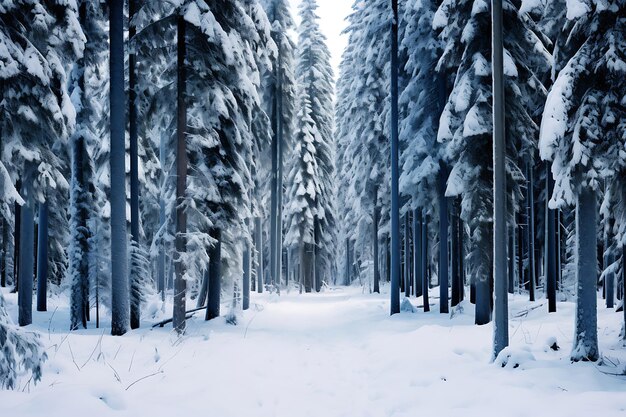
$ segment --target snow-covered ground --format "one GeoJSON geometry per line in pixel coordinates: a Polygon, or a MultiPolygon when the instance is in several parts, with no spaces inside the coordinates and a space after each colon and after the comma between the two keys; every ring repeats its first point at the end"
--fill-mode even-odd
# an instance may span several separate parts
{"type": "MultiPolygon", "coordinates": [[[[229,417],[278,416],[292,417],[481,416],[568,416],[626,416],[626,377],[608,374],[624,372],[626,353],[619,340],[620,315],[602,307],[599,312],[599,336],[605,365],[586,363],[571,364],[568,359],[573,331],[573,303],[560,303],[557,314],[548,315],[545,300],[529,304],[523,296],[514,296],[510,305],[511,360],[506,368],[490,363],[492,326],[473,326],[473,307],[467,303],[452,316],[439,314],[435,304],[431,313],[405,313],[389,318],[387,295],[362,294],[359,288],[341,288],[319,294],[253,295],[253,308],[242,316],[238,326],[227,325],[222,318],[207,324],[199,314],[188,322],[188,334],[179,340],[168,327],[151,330],[147,318],[142,329],[117,338],[108,335],[108,328],[67,333],[69,316],[66,299],[52,299],[47,313],[34,313],[35,324],[30,327],[41,334],[49,355],[42,380],[36,387],[23,381],[19,391],[0,391],[0,416],[89,416],[194,416],[229,417]],[[561,349],[555,352],[549,348],[555,338],[561,349]]],[[[13,317],[15,313],[15,294],[6,294],[13,317]]],[[[415,306],[422,300],[411,299],[415,306]]]]}

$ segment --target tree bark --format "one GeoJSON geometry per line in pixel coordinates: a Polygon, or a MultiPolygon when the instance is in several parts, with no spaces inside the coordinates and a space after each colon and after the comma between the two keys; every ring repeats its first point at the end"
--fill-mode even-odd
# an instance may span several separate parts
{"type": "MultiPolygon", "coordinates": [[[[139,247],[139,183],[138,166],[139,162],[138,151],[138,124],[137,97],[136,56],[133,48],[129,49],[129,111],[128,116],[129,120],[130,158],[130,208],[131,238],[134,244],[133,249],[139,247]]],[[[131,329],[136,329],[140,327],[140,309],[141,301],[140,299],[141,289],[137,287],[138,283],[138,266],[131,262],[130,279],[131,283],[130,300],[130,323],[131,329]]],[[[136,4],[137,0],[129,0],[129,40],[132,42],[136,33],[136,29],[133,19],[136,13],[137,6],[136,4]]]]}
{"type": "Polygon", "coordinates": [[[445,195],[446,184],[448,175],[447,168],[442,162],[440,166],[438,185],[439,209],[439,260],[438,265],[439,281],[440,303],[440,313],[449,313],[448,301],[449,281],[448,248],[448,208],[447,199],[445,195]]]}
{"type": "Polygon", "coordinates": [[[263,242],[262,221],[261,217],[255,218],[256,247],[257,262],[256,267],[256,281],[257,289],[258,293],[263,293],[264,288],[263,265],[263,242]]]}
{"type": "Polygon", "coordinates": [[[428,246],[429,248],[428,239],[428,223],[427,216],[424,214],[422,218],[423,222],[421,229],[421,239],[422,243],[421,248],[421,265],[422,269],[421,274],[422,281],[423,303],[424,312],[430,312],[429,297],[430,281],[428,273],[428,268],[429,264],[428,257],[428,246]]]}
{"type": "Polygon", "coordinates": [[[597,241],[597,224],[596,220],[597,202],[596,192],[588,187],[582,187],[577,196],[576,215],[576,268],[577,292],[575,330],[574,344],[571,355],[571,361],[596,361],[599,357],[597,334],[597,261],[596,253],[597,241]]]}
{"type": "Polygon", "coordinates": [[[423,280],[421,276],[422,269],[421,264],[421,259],[422,251],[421,247],[422,237],[422,213],[421,209],[414,209],[413,212],[413,271],[415,291],[415,297],[422,297],[422,288],[423,280]]]}
{"type": "Polygon", "coordinates": [[[408,211],[404,217],[404,287],[405,297],[410,297],[411,293],[410,260],[410,221],[408,211]]]}
{"type": "Polygon", "coordinates": [[[32,306],[34,263],[33,242],[34,244],[34,200],[32,194],[32,167],[26,167],[24,176],[25,178],[23,185],[23,197],[26,203],[22,206],[21,213],[20,231],[21,230],[19,275],[18,284],[18,322],[20,326],[26,326],[32,323],[32,306]]]}
{"type": "Polygon", "coordinates": [[[556,294],[557,272],[557,263],[556,259],[557,255],[556,230],[556,211],[549,208],[549,203],[554,187],[554,180],[551,174],[550,169],[548,164],[546,164],[546,192],[545,215],[545,220],[546,224],[545,229],[545,250],[544,254],[545,262],[546,288],[546,294],[548,301],[548,312],[556,312],[556,294]]]}
{"type": "Polygon", "coordinates": [[[399,153],[398,130],[398,0],[391,0],[393,13],[391,25],[391,67],[390,65],[391,77],[391,226],[391,272],[390,299],[390,315],[400,313],[400,258],[401,254],[400,241],[400,234],[399,211],[400,207],[399,194],[399,153]]]}
{"type": "Polygon", "coordinates": [[[529,297],[530,301],[535,301],[536,268],[535,265],[535,213],[534,190],[534,170],[530,159],[529,157],[527,167],[529,180],[527,187],[528,198],[527,211],[527,216],[528,222],[527,226],[528,232],[528,281],[529,297]]]}
{"type": "Polygon", "coordinates": [[[458,205],[457,201],[452,202],[451,225],[451,278],[451,306],[453,307],[459,304],[460,300],[460,292],[462,285],[461,279],[459,245],[459,220],[458,205]]]}
{"type": "Polygon", "coordinates": [[[373,210],[373,218],[372,229],[373,233],[372,237],[373,249],[373,259],[374,263],[373,267],[374,281],[374,285],[373,292],[380,293],[380,283],[379,260],[378,231],[378,225],[379,219],[378,212],[378,208],[376,205],[377,198],[375,198],[375,202],[373,210]]]}
{"type": "Polygon", "coordinates": [[[47,293],[48,271],[48,203],[44,202],[39,205],[39,223],[38,244],[37,295],[37,311],[47,311],[47,293]]]}
{"type": "Polygon", "coordinates": [[[250,305],[250,292],[251,270],[251,266],[250,245],[247,239],[244,243],[245,247],[243,253],[243,273],[242,292],[243,290],[242,299],[242,310],[248,310],[250,305]]]}
{"type": "Polygon", "coordinates": [[[493,356],[494,360],[502,350],[509,345],[508,319],[507,260],[506,181],[505,106],[503,52],[503,27],[502,0],[492,0],[492,10],[493,16],[492,25],[493,105],[493,118],[494,200],[494,244],[493,248],[494,262],[494,335],[493,356]]]}
{"type": "Polygon", "coordinates": [[[173,327],[179,335],[185,333],[186,323],[186,282],[185,277],[186,267],[181,257],[186,250],[187,243],[185,235],[187,231],[187,217],[185,207],[188,163],[187,158],[186,139],[187,121],[186,88],[187,77],[186,70],[186,23],[182,13],[177,20],[177,150],[176,161],[177,169],[176,192],[176,235],[175,242],[176,250],[173,311],[173,327]]]}
{"type": "Polygon", "coordinates": [[[221,290],[221,241],[222,231],[218,228],[214,228],[210,230],[210,235],[216,242],[210,250],[209,255],[210,260],[209,262],[208,297],[207,309],[205,319],[207,320],[211,320],[220,316],[221,290]]]}

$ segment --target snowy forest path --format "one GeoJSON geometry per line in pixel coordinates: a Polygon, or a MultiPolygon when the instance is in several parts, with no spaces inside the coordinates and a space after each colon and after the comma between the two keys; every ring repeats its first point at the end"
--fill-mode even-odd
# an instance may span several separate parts
{"type": "MultiPolygon", "coordinates": [[[[164,417],[197,415],[204,410],[214,417],[341,417],[487,416],[491,415],[568,417],[582,415],[623,416],[626,409],[626,379],[605,374],[592,363],[571,364],[569,360],[574,303],[562,303],[557,313],[548,315],[542,300],[530,305],[523,295],[511,299],[511,354],[518,367],[501,368],[490,363],[492,326],[474,326],[473,306],[465,301],[453,317],[433,311],[401,314],[389,318],[387,286],[383,286],[383,294],[364,294],[360,288],[341,288],[317,294],[253,294],[251,308],[242,314],[236,327],[221,318],[207,322],[199,315],[188,321],[187,334],[180,339],[170,327],[151,329],[147,318],[144,326],[121,337],[109,336],[109,327],[66,333],[69,311],[65,299],[52,299],[50,312],[34,314],[34,324],[28,329],[40,332],[49,356],[40,385],[21,386],[32,394],[0,391],[0,416],[64,416],[83,415],[87,409],[94,416],[164,417]],[[556,337],[563,349],[554,353],[547,343],[556,337]]],[[[611,360],[626,363],[624,349],[611,344],[619,339],[620,315],[603,308],[599,312],[600,330],[604,333],[602,351],[611,360]]],[[[14,308],[16,300],[12,293],[6,297],[14,308]]]]}

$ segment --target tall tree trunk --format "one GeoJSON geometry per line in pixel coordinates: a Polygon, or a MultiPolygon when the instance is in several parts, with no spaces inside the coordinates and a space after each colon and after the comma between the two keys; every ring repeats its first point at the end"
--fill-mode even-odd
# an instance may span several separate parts
{"type": "Polygon", "coordinates": [[[187,231],[187,217],[184,205],[186,194],[188,165],[186,143],[187,117],[186,94],[186,84],[187,80],[186,67],[186,22],[182,14],[177,17],[177,147],[176,162],[177,168],[176,191],[176,235],[175,242],[176,250],[173,311],[173,326],[179,335],[185,333],[186,323],[186,293],[185,266],[180,255],[185,252],[187,244],[185,235],[187,231]]]}
{"type": "Polygon", "coordinates": [[[111,292],[112,335],[122,335],[127,332],[129,321],[129,286],[127,268],[127,237],[126,204],[125,140],[125,106],[124,71],[124,0],[113,0],[109,2],[110,12],[110,121],[111,143],[110,155],[111,207],[111,271],[112,275],[111,292]]]}
{"type": "Polygon", "coordinates": [[[430,281],[428,271],[429,262],[428,259],[428,249],[429,245],[428,238],[428,220],[426,215],[422,216],[423,221],[421,233],[421,239],[422,243],[421,248],[421,265],[422,269],[421,273],[422,281],[423,303],[424,312],[430,312],[429,297],[430,281]]]}
{"type": "Polygon", "coordinates": [[[2,243],[0,263],[0,287],[7,287],[7,263],[8,241],[9,237],[8,228],[8,223],[6,219],[2,218],[2,243]]]}
{"type": "Polygon", "coordinates": [[[411,293],[410,261],[410,224],[409,213],[408,210],[404,217],[404,287],[405,297],[410,297],[411,293]]]}
{"type": "MultiPolygon", "coordinates": [[[[138,151],[138,126],[137,97],[136,56],[133,48],[129,48],[129,111],[128,115],[129,121],[130,155],[130,215],[132,247],[133,251],[139,248],[139,183],[138,166],[139,162],[138,151]]],[[[138,288],[139,275],[138,265],[131,261],[130,280],[131,284],[130,299],[130,323],[131,329],[136,329],[140,327],[140,313],[141,299],[140,301],[141,288],[138,288]]],[[[136,28],[133,20],[137,10],[137,0],[129,0],[129,41],[133,42],[136,32],[136,28]]]]}
{"type": "Polygon", "coordinates": [[[264,280],[263,273],[264,269],[263,260],[263,240],[262,221],[262,217],[255,218],[256,248],[257,261],[256,268],[256,281],[257,289],[258,293],[263,293],[264,287],[264,280]]]}
{"type": "Polygon", "coordinates": [[[214,228],[210,230],[210,235],[216,242],[210,250],[209,255],[210,260],[209,265],[208,298],[207,309],[205,319],[210,320],[220,316],[221,290],[221,249],[222,231],[218,228],[214,228]]]}
{"type": "MultiPolygon", "coordinates": [[[[19,282],[20,249],[21,247],[21,214],[22,208],[20,204],[14,203],[14,233],[13,268],[13,282],[14,288],[12,292],[18,292],[19,282]]],[[[21,191],[21,180],[17,179],[15,188],[18,193],[22,192],[21,191]]]]}
{"type": "Polygon", "coordinates": [[[205,306],[207,302],[208,286],[209,276],[209,272],[208,268],[204,271],[200,289],[196,303],[196,308],[200,308],[205,306]]]}
{"type": "MultiPolygon", "coordinates": [[[[351,285],[352,280],[351,279],[350,252],[350,240],[348,236],[346,239],[346,247],[345,252],[346,250],[345,267],[345,285],[347,286],[351,285]]],[[[300,259],[302,263],[302,255],[300,259]]]]}
{"type": "Polygon", "coordinates": [[[27,166],[25,169],[22,195],[26,203],[22,206],[20,228],[21,232],[20,251],[20,259],[18,285],[18,322],[20,326],[26,326],[32,323],[32,302],[33,290],[34,258],[33,243],[35,238],[34,235],[34,200],[32,187],[34,171],[33,166],[27,166]]]}
{"type": "Polygon", "coordinates": [[[535,213],[534,190],[534,170],[531,158],[529,158],[527,163],[528,177],[527,194],[528,192],[527,216],[528,242],[528,285],[530,301],[535,301],[535,288],[536,278],[535,255],[535,213]]]}
{"type": "Polygon", "coordinates": [[[546,192],[545,215],[545,234],[546,238],[544,240],[545,250],[544,254],[545,264],[546,288],[546,294],[548,301],[548,308],[549,312],[556,312],[556,294],[557,272],[557,265],[556,216],[556,211],[549,208],[549,203],[554,187],[554,181],[548,164],[546,164],[546,192]]]}
{"type": "Polygon", "coordinates": [[[448,248],[448,208],[447,199],[445,196],[445,192],[448,174],[447,167],[441,162],[440,167],[438,182],[439,214],[439,258],[438,267],[439,281],[440,303],[440,313],[449,313],[448,301],[449,281],[448,248]]]}
{"type": "MultiPolygon", "coordinates": [[[[614,292],[615,284],[615,276],[614,272],[607,272],[604,277],[605,286],[606,290],[606,308],[614,308],[615,290],[614,292]]],[[[611,249],[607,255],[607,263],[609,266],[613,264],[615,259],[614,255],[611,249]]]]}
{"type": "Polygon", "coordinates": [[[521,220],[523,215],[520,213],[518,218],[517,245],[517,270],[518,268],[517,280],[515,283],[514,292],[520,291],[521,283],[525,282],[525,277],[523,265],[524,235],[525,229],[523,228],[521,220]]]}
{"type": "Polygon", "coordinates": [[[378,231],[378,225],[379,219],[378,212],[378,208],[376,204],[377,198],[375,198],[375,202],[373,210],[373,217],[372,230],[373,234],[372,238],[373,250],[373,262],[374,260],[373,271],[374,276],[373,278],[374,282],[374,286],[373,291],[376,293],[380,293],[380,283],[379,260],[378,231]]]}
{"type": "Polygon", "coordinates": [[[47,293],[48,271],[48,203],[47,201],[39,205],[39,222],[38,245],[38,249],[37,253],[38,257],[37,282],[37,311],[47,311],[47,293]]]}
{"type": "Polygon", "coordinates": [[[400,258],[401,254],[400,241],[400,235],[399,212],[400,207],[399,194],[399,154],[398,131],[398,0],[391,0],[393,15],[391,25],[391,67],[390,65],[391,77],[391,275],[390,298],[390,314],[392,315],[400,312],[400,258]]]}
{"type": "Polygon", "coordinates": [[[315,243],[314,246],[314,260],[315,258],[314,267],[314,277],[315,291],[320,293],[321,289],[321,273],[322,269],[319,264],[320,260],[319,257],[320,237],[320,233],[321,233],[320,229],[319,220],[315,217],[314,224],[314,239],[315,243]]]}
{"type": "Polygon", "coordinates": [[[596,361],[599,357],[597,334],[597,264],[596,249],[597,245],[596,198],[596,192],[588,187],[582,187],[579,191],[577,198],[576,213],[576,268],[577,290],[575,329],[574,343],[571,355],[572,361],[596,361]]]}
{"type": "Polygon", "coordinates": [[[507,260],[506,181],[505,108],[504,73],[503,58],[503,27],[502,0],[492,0],[493,24],[492,28],[493,102],[493,135],[494,183],[494,243],[493,247],[494,263],[494,334],[493,359],[509,344],[508,320],[507,260]]]}
{"type": "MultiPolygon", "coordinates": [[[[509,228],[508,237],[508,290],[509,294],[513,294],[515,289],[516,263],[516,225],[514,224],[509,228]]],[[[515,214],[513,217],[513,224],[515,221],[515,214]]]]}
{"type": "Polygon", "coordinates": [[[301,250],[301,256],[300,260],[301,268],[301,273],[303,281],[304,286],[304,290],[306,293],[310,293],[312,289],[313,273],[313,253],[314,251],[313,244],[309,243],[300,243],[301,250]]]}
{"type": "Polygon", "coordinates": [[[457,218],[459,226],[459,246],[458,253],[460,281],[459,284],[459,292],[460,300],[463,301],[465,296],[465,288],[466,276],[464,258],[465,254],[464,237],[465,229],[463,221],[460,216],[457,218]]]}
{"type": "Polygon", "coordinates": [[[451,291],[451,306],[453,307],[459,304],[460,300],[460,293],[462,285],[459,257],[459,224],[458,220],[459,213],[457,201],[453,201],[452,205],[451,222],[451,291]]]}
{"type": "Polygon", "coordinates": [[[622,245],[622,287],[621,289],[622,301],[623,325],[624,325],[622,334],[622,338],[626,341],[626,245],[622,245]]]}
{"type": "Polygon", "coordinates": [[[422,288],[423,280],[421,276],[422,269],[421,262],[422,251],[421,247],[422,237],[422,213],[421,209],[414,209],[413,212],[413,271],[415,290],[415,297],[422,297],[422,288]]]}
{"type": "MultiPolygon", "coordinates": [[[[162,177],[161,182],[161,186],[159,198],[159,225],[163,235],[162,234],[159,247],[158,270],[158,278],[157,285],[161,298],[162,303],[165,303],[166,281],[166,242],[165,238],[166,230],[166,221],[165,197],[166,175],[162,169],[161,173],[162,177]]],[[[162,168],[166,165],[165,135],[163,133],[160,138],[159,157],[162,168]]]]}
{"type": "MultiPolygon", "coordinates": [[[[242,297],[242,310],[248,310],[250,305],[250,292],[251,270],[251,258],[250,253],[251,251],[249,242],[247,238],[244,243],[243,260],[243,277],[242,288],[243,292],[242,297]]],[[[248,221],[245,222],[248,224],[248,221]]]]}

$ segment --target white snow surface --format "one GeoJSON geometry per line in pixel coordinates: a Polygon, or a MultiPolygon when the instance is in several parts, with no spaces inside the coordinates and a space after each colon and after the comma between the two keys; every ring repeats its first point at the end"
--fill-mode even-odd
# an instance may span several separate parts
{"type": "MultiPolygon", "coordinates": [[[[599,307],[599,338],[606,365],[569,362],[574,320],[574,303],[560,303],[558,313],[548,315],[546,300],[529,303],[526,296],[517,295],[510,298],[510,323],[511,345],[494,363],[490,363],[492,326],[473,325],[473,306],[466,301],[450,315],[438,314],[437,300],[438,288],[431,290],[432,312],[423,313],[421,299],[409,299],[418,311],[389,317],[388,294],[365,294],[360,287],[326,289],[322,294],[252,294],[252,308],[241,316],[238,326],[227,325],[222,317],[207,324],[200,313],[188,321],[187,334],[180,340],[169,327],[152,329],[149,324],[169,315],[161,312],[156,302],[149,307],[156,317],[144,317],[143,328],[119,337],[109,336],[109,324],[68,334],[69,316],[66,298],[53,298],[46,313],[33,312],[34,324],[27,329],[40,333],[49,355],[42,382],[35,386],[23,381],[17,391],[0,391],[0,416],[129,416],[185,416],[242,417],[261,416],[310,417],[457,416],[551,416],[624,416],[626,412],[626,377],[610,375],[624,370],[626,351],[619,340],[620,313],[599,307]],[[557,341],[560,351],[549,349],[557,341]]],[[[16,316],[16,296],[3,289],[12,317],[16,316]]]]}

